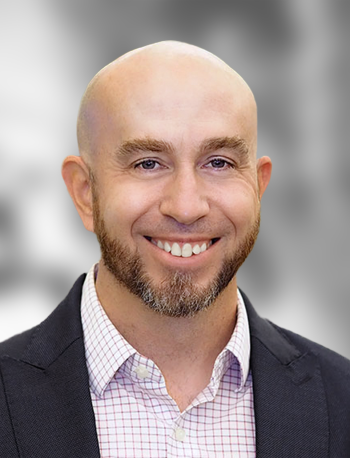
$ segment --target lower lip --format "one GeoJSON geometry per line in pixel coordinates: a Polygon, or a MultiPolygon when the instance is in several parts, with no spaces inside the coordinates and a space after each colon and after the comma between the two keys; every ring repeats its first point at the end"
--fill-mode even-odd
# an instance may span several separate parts
{"type": "Polygon", "coordinates": [[[160,248],[149,240],[145,239],[154,249],[162,261],[166,262],[167,264],[171,264],[179,267],[184,266],[188,266],[200,264],[205,261],[207,256],[211,253],[213,249],[220,241],[220,240],[217,241],[208,248],[203,252],[202,252],[197,255],[193,254],[189,257],[175,256],[171,254],[160,248]]]}

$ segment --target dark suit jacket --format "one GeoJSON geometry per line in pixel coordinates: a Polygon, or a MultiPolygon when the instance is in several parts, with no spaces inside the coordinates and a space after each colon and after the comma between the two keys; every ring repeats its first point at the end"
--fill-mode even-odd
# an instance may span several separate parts
{"type": "MultiPolygon", "coordinates": [[[[0,344],[0,458],[96,458],[100,457],[93,410],[90,397],[80,314],[81,293],[84,276],[80,276],[67,297],[43,323],[31,330],[8,340],[0,344]]],[[[288,331],[283,330],[258,316],[247,297],[243,295],[249,318],[251,337],[251,364],[254,388],[257,458],[333,458],[350,457],[350,362],[337,354],[288,331]]]]}

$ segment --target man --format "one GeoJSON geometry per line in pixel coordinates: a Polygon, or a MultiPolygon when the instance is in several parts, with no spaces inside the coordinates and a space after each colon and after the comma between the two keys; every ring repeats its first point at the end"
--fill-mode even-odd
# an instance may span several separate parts
{"type": "Polygon", "coordinates": [[[265,156],[256,161],[257,139],[256,103],[248,86],[231,68],[210,53],[190,45],[167,41],[130,52],[101,70],[91,81],[83,98],[78,119],[79,156],[68,156],[61,171],[69,192],[87,230],[95,232],[101,247],[102,260],[76,282],[70,293],[48,319],[38,327],[1,344],[1,457],[163,457],[172,456],[229,457],[350,457],[350,362],[330,351],[258,317],[247,297],[237,289],[236,273],[252,249],[259,231],[260,201],[271,177],[271,160],[265,156]]]}

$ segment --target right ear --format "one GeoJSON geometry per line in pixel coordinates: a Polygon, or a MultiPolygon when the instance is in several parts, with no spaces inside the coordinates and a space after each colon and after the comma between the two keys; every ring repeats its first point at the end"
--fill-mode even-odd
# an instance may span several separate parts
{"type": "Polygon", "coordinates": [[[90,175],[88,167],[80,156],[68,156],[64,161],[62,165],[62,175],[69,193],[80,216],[86,229],[93,232],[93,214],[92,195],[90,175]]]}

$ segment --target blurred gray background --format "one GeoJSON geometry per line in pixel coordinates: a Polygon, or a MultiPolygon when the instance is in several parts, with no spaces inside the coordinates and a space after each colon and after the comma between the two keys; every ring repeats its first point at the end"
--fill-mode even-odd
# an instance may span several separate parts
{"type": "Polygon", "coordinates": [[[259,156],[270,155],[274,164],[272,180],[262,202],[262,226],[257,245],[238,275],[239,285],[248,295],[259,312],[277,323],[350,357],[349,258],[350,189],[349,120],[349,0],[227,1],[156,0],[98,1],[79,0],[63,1],[29,1],[1,1],[0,12],[1,72],[0,101],[0,341],[43,320],[64,296],[79,274],[87,271],[100,255],[94,235],[86,232],[69,198],[60,174],[61,162],[67,154],[77,154],[75,131],[76,116],[81,97],[89,81],[99,69],[129,50],[165,39],[175,39],[201,46],[219,56],[241,74],[255,93],[259,111],[259,156]]]}

